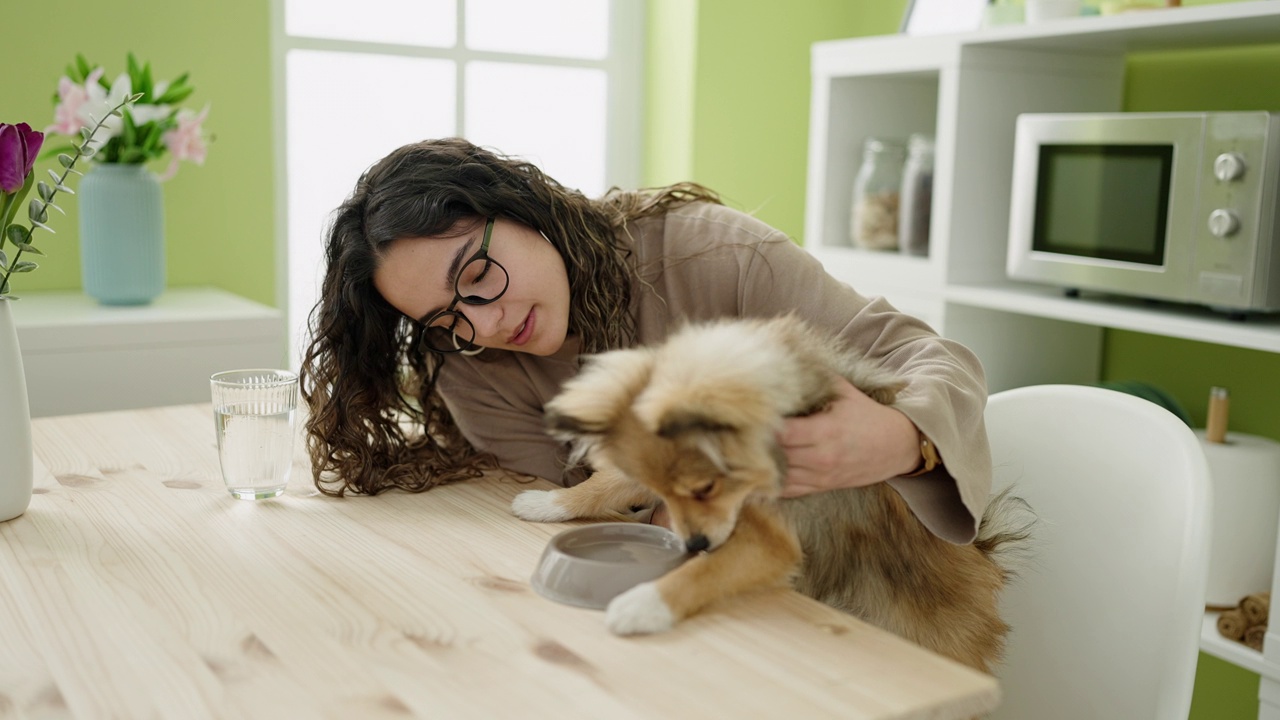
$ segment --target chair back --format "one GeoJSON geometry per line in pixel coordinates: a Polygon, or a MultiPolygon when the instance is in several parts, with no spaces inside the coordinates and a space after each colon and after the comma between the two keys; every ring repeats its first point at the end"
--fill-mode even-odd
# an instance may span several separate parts
{"type": "Polygon", "coordinates": [[[995,468],[994,493],[1011,484],[1037,514],[1029,559],[1001,596],[1004,614],[1012,629],[1004,662],[998,671],[1005,700],[991,717],[1006,720],[1108,719],[1139,720],[1185,720],[1189,711],[1203,619],[1210,533],[1211,491],[1208,464],[1195,433],[1172,413],[1146,400],[1115,391],[1086,386],[1044,385],[1003,391],[989,397],[986,418],[995,468]]]}

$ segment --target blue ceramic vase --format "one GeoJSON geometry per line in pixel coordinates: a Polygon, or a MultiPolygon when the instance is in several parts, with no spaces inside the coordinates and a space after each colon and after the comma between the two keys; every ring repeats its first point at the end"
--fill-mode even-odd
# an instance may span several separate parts
{"type": "Polygon", "coordinates": [[[147,305],[164,290],[165,282],[164,226],[163,197],[158,177],[142,165],[120,164],[97,164],[85,175],[79,186],[80,231],[82,279],[84,292],[105,305],[147,305]]]}

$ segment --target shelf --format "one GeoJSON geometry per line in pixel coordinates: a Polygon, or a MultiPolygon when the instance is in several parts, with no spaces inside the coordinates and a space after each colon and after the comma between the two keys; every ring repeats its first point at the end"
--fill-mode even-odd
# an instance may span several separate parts
{"type": "Polygon", "coordinates": [[[209,376],[216,371],[236,368],[281,366],[286,354],[282,312],[216,288],[170,288],[147,306],[104,307],[81,292],[43,291],[24,292],[12,310],[22,356],[32,417],[209,401],[209,376]]]}
{"type": "Polygon", "coordinates": [[[917,72],[954,63],[959,48],[1027,49],[1085,54],[1106,54],[1259,44],[1280,42],[1280,0],[1257,0],[1253,1],[1122,13],[1118,15],[1079,17],[1032,25],[1018,24],[985,28],[970,32],[922,37],[894,35],[817,42],[813,49],[813,73],[820,75],[878,75],[917,72]]]}
{"type": "Polygon", "coordinates": [[[1280,352],[1280,315],[1256,315],[1242,321],[1232,320],[1210,309],[1135,299],[1085,294],[1076,298],[1063,297],[1062,290],[1050,287],[1009,282],[986,285],[953,285],[946,289],[946,300],[950,303],[1060,320],[1270,352],[1280,352]]]}
{"type": "Polygon", "coordinates": [[[1267,661],[1263,654],[1239,642],[1230,640],[1222,636],[1217,629],[1218,612],[1206,612],[1202,626],[1200,648],[1203,652],[1240,667],[1268,678],[1280,679],[1280,667],[1267,661]]]}

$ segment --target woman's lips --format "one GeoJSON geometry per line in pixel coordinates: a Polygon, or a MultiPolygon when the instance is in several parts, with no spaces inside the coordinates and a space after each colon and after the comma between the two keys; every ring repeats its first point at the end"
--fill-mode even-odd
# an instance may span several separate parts
{"type": "Polygon", "coordinates": [[[527,343],[532,336],[535,325],[535,312],[532,308],[522,324],[508,342],[516,346],[521,346],[527,343]]]}

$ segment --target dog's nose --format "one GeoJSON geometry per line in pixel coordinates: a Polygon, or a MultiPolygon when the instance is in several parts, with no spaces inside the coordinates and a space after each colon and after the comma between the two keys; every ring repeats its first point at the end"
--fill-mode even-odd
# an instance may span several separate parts
{"type": "Polygon", "coordinates": [[[697,534],[686,540],[686,547],[689,553],[698,553],[707,550],[710,545],[708,538],[702,534],[697,534]]]}

